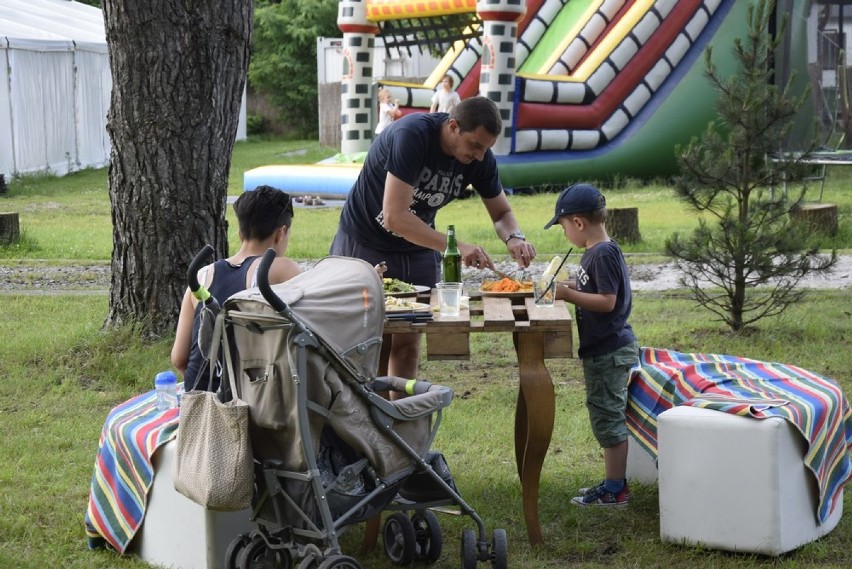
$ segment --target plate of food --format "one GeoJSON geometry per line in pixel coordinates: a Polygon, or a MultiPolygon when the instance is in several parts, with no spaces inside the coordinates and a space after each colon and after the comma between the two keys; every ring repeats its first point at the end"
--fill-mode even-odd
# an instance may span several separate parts
{"type": "Polygon", "coordinates": [[[386,297],[395,297],[399,298],[408,297],[414,297],[421,293],[426,292],[430,290],[428,286],[410,284],[395,278],[382,278],[384,291],[386,297]]]}
{"type": "Polygon", "coordinates": [[[509,278],[504,278],[499,280],[483,281],[480,287],[480,293],[484,296],[520,297],[533,296],[533,285],[532,281],[520,281],[509,278]]]}
{"type": "Polygon", "coordinates": [[[430,308],[430,304],[417,302],[407,298],[403,298],[396,296],[390,296],[385,298],[385,309],[386,313],[415,312],[428,312],[430,308]]]}

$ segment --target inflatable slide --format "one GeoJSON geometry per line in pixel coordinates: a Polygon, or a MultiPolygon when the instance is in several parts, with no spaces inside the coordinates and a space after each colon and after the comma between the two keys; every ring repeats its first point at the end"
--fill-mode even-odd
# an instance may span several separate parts
{"type": "MultiPolygon", "coordinates": [[[[733,70],[732,47],[736,38],[745,36],[749,2],[720,0],[525,0],[525,11],[516,15],[513,29],[514,54],[510,71],[495,69],[494,47],[506,45],[504,38],[492,37],[500,25],[514,16],[508,12],[476,13],[476,0],[366,0],[364,20],[358,27],[341,17],[338,22],[345,35],[378,33],[381,23],[393,19],[429,18],[454,13],[476,14],[470,25],[471,39],[455,42],[423,84],[380,81],[401,103],[405,113],[427,111],[435,88],[446,73],[452,76],[462,99],[480,93],[493,96],[482,68],[488,64],[488,73],[511,73],[506,90],[511,128],[505,144],[495,146],[504,187],[515,188],[548,184],[563,185],[580,179],[655,178],[675,173],[675,148],[702,132],[715,117],[715,95],[703,76],[705,47],[713,45],[714,62],[724,73],[733,70]]],[[[344,113],[344,154],[347,143],[347,123],[353,130],[354,116],[344,113]]],[[[316,165],[310,175],[312,184],[323,177],[324,166],[316,165]]],[[[803,27],[807,17],[792,18],[790,25],[803,27]]],[[[246,188],[258,181],[247,172],[246,188]]],[[[263,183],[276,183],[268,170],[263,183]]],[[[366,150],[351,142],[349,150],[366,150]]],[[[346,170],[355,179],[357,167],[346,170]]],[[[350,0],[341,0],[341,12],[350,0]]],[[[335,189],[345,195],[349,187],[335,189]]]]}

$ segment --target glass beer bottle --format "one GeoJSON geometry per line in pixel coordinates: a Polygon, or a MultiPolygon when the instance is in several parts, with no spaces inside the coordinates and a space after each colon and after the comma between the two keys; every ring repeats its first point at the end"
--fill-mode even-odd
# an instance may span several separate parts
{"type": "Polygon", "coordinates": [[[454,225],[449,225],[447,232],[447,245],[443,255],[442,276],[443,282],[462,282],[461,273],[461,258],[456,239],[454,225]]]}

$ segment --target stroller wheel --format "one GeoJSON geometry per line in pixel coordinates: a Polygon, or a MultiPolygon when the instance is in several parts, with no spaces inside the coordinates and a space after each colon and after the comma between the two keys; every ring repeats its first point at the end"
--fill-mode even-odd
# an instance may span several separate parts
{"type": "Polygon", "coordinates": [[[231,541],[225,553],[224,564],[224,569],[239,569],[237,559],[239,554],[251,539],[251,535],[248,533],[242,533],[231,541]]]}
{"type": "Polygon", "coordinates": [[[493,532],[493,537],[491,557],[491,564],[493,569],[508,569],[508,548],[506,531],[503,529],[495,529],[493,532]]]}
{"type": "Polygon", "coordinates": [[[288,550],[284,549],[274,550],[270,549],[261,535],[256,535],[239,553],[237,557],[237,569],[292,569],[292,559],[288,550]]]}
{"type": "Polygon", "coordinates": [[[429,563],[433,563],[439,559],[441,554],[443,543],[443,535],[441,526],[435,514],[428,510],[414,513],[411,517],[411,521],[414,527],[416,538],[416,547],[415,558],[429,563]]]}
{"type": "Polygon", "coordinates": [[[343,555],[334,555],[324,559],[319,565],[317,569],[362,569],[362,567],[357,560],[349,556],[343,555]]]}
{"type": "Polygon", "coordinates": [[[470,529],[464,529],[462,533],[461,544],[461,553],[462,569],[475,569],[478,561],[477,540],[474,531],[470,529]]]}
{"type": "Polygon", "coordinates": [[[414,560],[416,551],[417,539],[414,526],[411,520],[403,512],[396,512],[388,517],[384,524],[382,533],[385,552],[388,557],[394,564],[402,566],[407,566],[414,560]]]}

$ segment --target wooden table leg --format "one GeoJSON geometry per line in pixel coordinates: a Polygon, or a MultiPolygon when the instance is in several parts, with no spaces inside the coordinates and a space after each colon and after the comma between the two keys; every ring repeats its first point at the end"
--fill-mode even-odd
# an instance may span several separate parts
{"type": "Polygon", "coordinates": [[[543,543],[539,517],[538,501],[540,474],[552,435],[555,415],[555,390],[549,373],[544,363],[544,333],[514,333],[514,341],[518,359],[520,382],[518,399],[516,409],[515,436],[517,466],[522,486],[522,498],[524,515],[530,543],[534,545],[543,543]]]}
{"type": "Polygon", "coordinates": [[[375,550],[380,529],[381,519],[381,514],[377,514],[377,515],[365,521],[364,537],[362,544],[362,553],[369,553],[375,550]]]}

